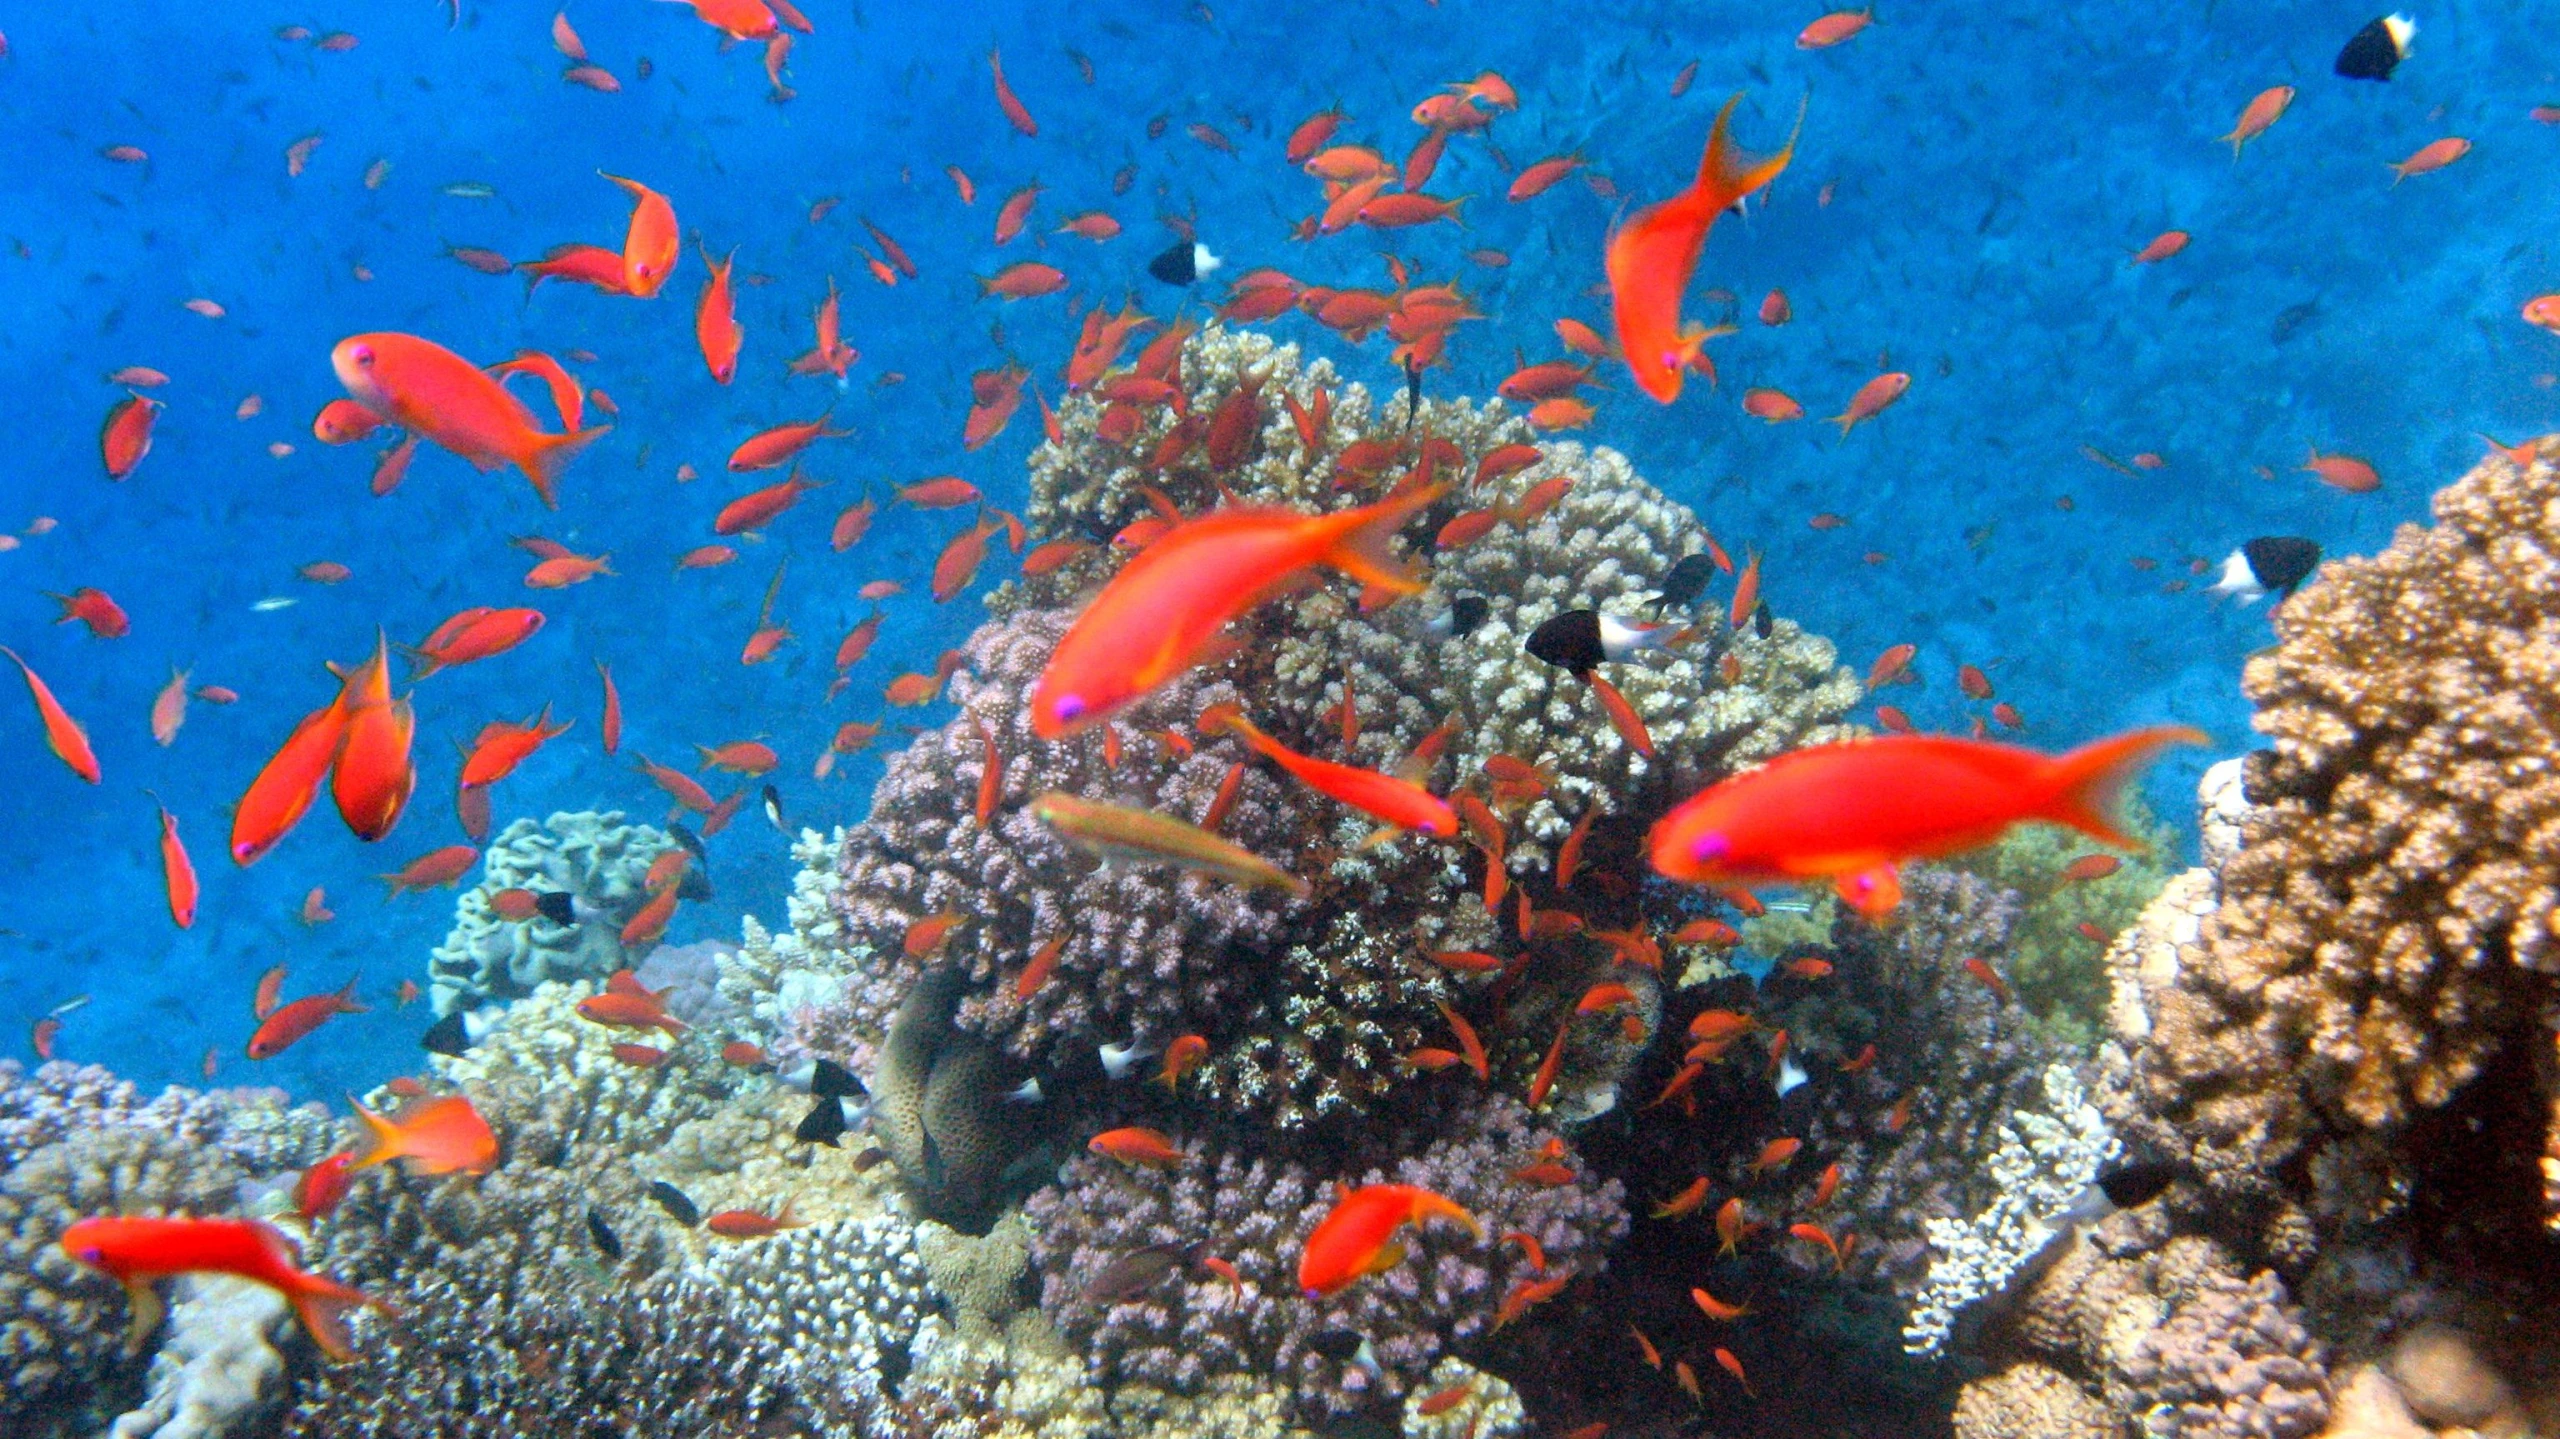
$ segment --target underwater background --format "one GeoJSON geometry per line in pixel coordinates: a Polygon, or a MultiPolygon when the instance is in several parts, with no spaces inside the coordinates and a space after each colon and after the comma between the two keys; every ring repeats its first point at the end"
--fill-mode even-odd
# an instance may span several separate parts
{"type": "MultiPolygon", "coordinates": [[[[60,1013],[51,1049],[149,1089],[208,1081],[279,1086],[299,1101],[366,1091],[416,1067],[431,1014],[392,997],[454,924],[451,891],[386,896],[378,876],[465,835],[454,814],[460,752],[487,723],[548,708],[574,725],[493,792],[495,827],[556,812],[622,810],[636,822],[669,812],[636,755],[695,773],[697,748],[757,738],[780,756],[710,840],[711,898],[685,904],[669,942],[736,938],[747,917],[787,929],[794,834],[854,825],[909,737],[955,712],[883,706],[893,676],[930,670],[988,619],[982,598],[1019,562],[999,542],[972,590],[938,604],[924,591],[936,557],[973,513],[890,504],[892,491],[955,474],[1015,512],[1087,307],[1202,318],[1261,265],[1309,285],[1391,285],[1390,256],[1468,295],[1431,400],[1490,396],[1522,364],[1566,354],[1561,316],[1607,331],[1602,255],[1613,222],[1687,183],[1717,106],[1763,152],[1801,129],[1791,165],[1714,228],[1687,311],[1738,330],[1709,344],[1719,381],[1658,406],[1604,362],[1588,425],[1553,436],[1619,452],[1861,676],[1882,652],[1915,645],[1916,685],[1876,696],[1957,734],[1992,715],[1955,680],[1969,664],[2024,718],[2017,739],[2056,750],[2147,723],[2200,727],[2209,746],[2171,752],[2140,786],[2169,831],[2146,882],[2197,857],[2194,795],[2207,766],[2260,744],[2242,664],[2274,642],[2269,607],[2206,594],[2226,555],[2257,536],[2300,535],[2336,557],[2380,550],[2483,452],[2549,429],[2560,339],[2519,312],[2559,283],[2560,98],[2547,6],[2450,3],[2419,14],[2411,56],[2386,83],[2331,72],[2367,10],[2328,4],[1884,4],[1870,26],[1824,49],[1797,34],[1820,14],[1751,4],[1274,3],[920,6],[816,0],[787,56],[787,100],[755,43],[727,45],[682,4],[581,0],[563,12],[612,91],[563,80],[550,6],[428,0],[290,12],[168,3],[0,9],[0,635],[87,727],[105,782],[83,786],[47,753],[14,677],[0,680],[0,1032],[60,1013]],[[609,432],[570,466],[547,510],[521,477],[423,446],[401,485],[368,492],[380,443],[331,446],[311,417],[342,394],[330,347],[360,331],[425,334],[478,362],[540,348],[610,395],[609,432]],[[343,667],[473,605],[532,604],[542,631],[417,691],[418,796],[396,833],[367,845],[320,812],[246,868],[221,853],[230,806],[343,667]],[[1467,197],[1460,222],[1292,238],[1319,187],[1282,159],[1291,131],[1338,108],[1339,141],[1412,146],[1416,103],[1487,69],[1518,93],[1482,134],[1457,139],[1430,189],[1467,197]],[[567,241],[619,246],[630,205],[599,172],[635,177],[672,201],[685,245],[673,281],[651,302],[480,271],[455,249],[528,261],[567,241]],[[730,474],[730,450],[768,425],[825,417],[850,435],[804,457],[822,487],[705,570],[678,562],[738,495],[780,473],[730,474]],[[288,995],[356,982],[370,1012],[343,1014],[283,1054],[253,1062],[259,975],[289,965],[288,995]],[[745,348],[735,384],[714,383],[694,339],[703,260],[735,251],[745,348]],[[165,373],[149,455],[112,482],[99,465],[111,375],[165,373]],[[963,451],[973,374],[1019,362],[1039,393],[990,444],[963,451]],[[844,381],[784,374],[833,285],[859,353],[844,381]],[[200,916],[173,928],[163,901],[157,803],[177,817],[204,883],[200,916]],[[528,590],[528,534],[611,559],[611,573],[559,590],[528,590]],[[1189,225],[1224,267],[1184,293],[1146,265],[1189,225]],[[1065,293],[1007,303],[980,292],[1004,265],[1036,258],[1066,272],[1065,293]],[[1913,376],[1907,395],[1846,433],[1820,421],[1887,369],[1913,376]],[[168,745],[149,711],[175,669],[237,702],[197,700],[168,745]],[[2261,91],[2297,87],[2290,109],[2235,155],[2231,128],[2261,91]],[[101,639],[53,598],[105,590],[131,633],[101,639]],[[2370,463],[2379,488],[2348,493],[2304,469],[2306,452],[2370,463]],[[1578,154],[1584,167],[1534,199],[1505,200],[1532,161],[1578,154]],[[597,663],[610,664],[626,718],[619,755],[601,749],[597,663]],[[837,640],[877,607],[879,641],[835,691],[837,640]],[[893,236],[918,273],[875,281],[866,220],[893,236]],[[869,750],[811,773],[842,724],[881,721],[869,750]],[[1764,423],[1740,396],[1770,386],[1802,401],[1802,419],[1764,423]],[[830,526],[866,496],[881,506],[866,537],[838,551],[830,526]],[[990,86],[988,49],[1038,124],[1009,124],[990,86]],[[769,611],[792,635],[767,663],[739,650],[769,611]],[[2459,135],[2469,152],[2431,174],[2391,164],[2459,135]],[[998,206],[1040,187],[1021,238],[990,235],[998,206]],[[1058,233],[1070,215],[1104,211],[1115,239],[1058,233]],[[753,790],[770,782],[790,832],[766,822],[753,790]]],[[[1404,381],[1382,336],[1357,344],[1297,312],[1250,325],[1386,405],[1404,381]]]]}

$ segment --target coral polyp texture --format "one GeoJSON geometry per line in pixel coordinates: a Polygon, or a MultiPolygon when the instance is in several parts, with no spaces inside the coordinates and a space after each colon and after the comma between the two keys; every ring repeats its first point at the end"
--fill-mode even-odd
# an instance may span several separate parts
{"type": "Polygon", "coordinates": [[[1097,1377],[1193,1391],[1220,1373],[1267,1374],[1315,1413],[1361,1408],[1421,1384],[1443,1352],[1489,1338],[1506,1299],[1524,1286],[1595,1271],[1627,1222],[1619,1183],[1579,1171],[1557,1184],[1524,1183],[1514,1172],[1535,1165],[1557,1133],[1537,1127],[1516,1101],[1494,1096],[1462,1106],[1431,1125],[1378,1135],[1404,1157],[1350,1171],[1235,1145],[1212,1133],[1185,1139],[1181,1163],[1157,1170],[1090,1155],[1069,1161],[1057,1186],[1034,1195],[1028,1205],[1045,1309],[1083,1348],[1097,1377]],[[1405,1236],[1406,1257],[1390,1269],[1322,1299],[1300,1294],[1297,1259],[1306,1237],[1335,1201],[1334,1181],[1422,1185],[1467,1207],[1486,1231],[1480,1241],[1448,1221],[1405,1236]],[[1134,1255],[1177,1255],[1141,1287],[1123,1278],[1134,1255]],[[1204,1264],[1211,1258],[1233,1267],[1232,1279],[1204,1264]],[[1354,1336],[1343,1346],[1327,1346],[1332,1335],[1354,1336]]]}
{"type": "MultiPolygon", "coordinates": [[[[2560,990],[2560,950],[2552,942],[2560,866],[2560,729],[2543,700],[2560,674],[2560,474],[2546,458],[2522,467],[2493,455],[2434,499],[2435,527],[2404,526],[2380,555],[2333,561],[2277,615],[2278,645],[2249,663],[2244,683],[2272,745],[2246,761],[2238,844],[2188,926],[2152,959],[2127,966],[2137,988],[2130,1109],[2163,1128],[2161,1142],[2193,1156],[2220,1192],[2336,1224],[2407,1209],[2410,1195],[2455,1177],[2462,1144],[2402,1145],[2401,1137],[2451,1106],[2469,1111],[2455,1129],[2504,1130],[2514,1111],[2558,1098],[2543,1015],[2560,990]],[[2501,1065],[2514,1078],[2475,1084],[2501,1065]]],[[[2505,1203],[2475,1212],[2466,1224],[2508,1225],[2505,1203]]]]}
{"type": "Polygon", "coordinates": [[[496,835],[483,853],[480,883],[464,891],[457,901],[454,927],[430,958],[431,995],[439,1014],[520,996],[547,980],[600,979],[637,959],[622,945],[619,933],[649,897],[642,884],[650,863],[677,841],[654,826],[627,822],[620,812],[555,813],[543,822],[519,818],[496,835]],[[511,888],[571,894],[579,922],[565,926],[543,916],[512,922],[491,911],[490,896],[511,888]]]}

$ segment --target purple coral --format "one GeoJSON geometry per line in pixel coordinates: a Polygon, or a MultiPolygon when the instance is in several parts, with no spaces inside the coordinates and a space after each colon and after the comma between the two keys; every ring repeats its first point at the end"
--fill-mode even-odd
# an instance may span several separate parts
{"type": "MultiPolygon", "coordinates": [[[[1028,800],[1056,789],[1199,819],[1213,800],[1230,762],[1223,755],[1185,754],[1151,736],[1189,725],[1207,705],[1239,698],[1231,686],[1195,672],[1161,688],[1122,717],[1118,766],[1108,764],[1099,734],[1051,744],[1030,733],[1027,696],[1068,621],[1066,612],[1032,610],[981,628],[967,643],[968,664],[950,686],[962,713],[889,760],[869,817],[849,834],[840,859],[836,913],[847,931],[894,957],[911,922],[948,909],[966,917],[938,962],[959,962],[977,986],[957,1020],[1031,1058],[1055,1038],[1139,1039],[1155,1045],[1213,1024],[1242,1006],[1259,954],[1276,940],[1291,900],[1194,877],[1167,866],[1105,864],[1068,844],[1029,813],[1028,800]],[[1045,942],[1065,939],[1055,975],[1023,1001],[1009,983],[1045,942]],[[989,825],[974,816],[988,741],[1004,759],[1002,794],[989,825]]],[[[1298,826],[1293,794],[1266,774],[1250,771],[1223,835],[1285,864],[1298,826]]],[[[863,1016],[876,1029],[886,1014],[863,1016]]]]}
{"type": "Polygon", "coordinates": [[[2285,1288],[2272,1272],[2261,1272],[2245,1283],[2224,1273],[2211,1274],[2161,1325],[2141,1338],[2120,1376],[2142,1412],[2166,1405],[2174,1416],[2167,1429],[2187,1439],[2299,1439],[2319,1431],[2329,1418],[2329,1385],[2320,1347],[2285,1300],[2285,1288]]]}
{"type": "Polygon", "coordinates": [[[1579,1171],[1570,1183],[1542,1188],[1513,1174],[1544,1156],[1555,1137],[1508,1097],[1488,1096],[1449,1115],[1436,1138],[1412,1131],[1409,1156],[1344,1172],[1215,1136],[1188,1139],[1183,1163],[1168,1170],[1139,1169],[1087,1155],[1068,1163],[1058,1186],[1035,1194],[1027,1205],[1046,1311],[1081,1345],[1096,1373],[1192,1391],[1217,1373],[1276,1375],[1312,1413],[1365,1407],[1381,1384],[1355,1363],[1320,1351],[1317,1336],[1344,1330],[1368,1339],[1389,1393],[1418,1383],[1445,1349],[1485,1339],[1505,1298],[1526,1281],[1595,1273],[1627,1224],[1621,1185],[1579,1171]],[[1294,1278],[1303,1241],[1334,1201],[1334,1180],[1350,1184],[1393,1182],[1426,1186],[1466,1206],[1485,1228],[1482,1244],[1445,1222],[1400,1236],[1409,1253],[1403,1264],[1314,1303],[1299,1296],[1294,1278]],[[1090,1292],[1102,1272],[1135,1249],[1206,1242],[1207,1253],[1233,1264],[1239,1285],[1201,1267],[1179,1269],[1137,1295],[1106,1304],[1090,1292]],[[1533,1269],[1514,1232],[1535,1237],[1549,1266],[1543,1275],[1533,1269]]]}

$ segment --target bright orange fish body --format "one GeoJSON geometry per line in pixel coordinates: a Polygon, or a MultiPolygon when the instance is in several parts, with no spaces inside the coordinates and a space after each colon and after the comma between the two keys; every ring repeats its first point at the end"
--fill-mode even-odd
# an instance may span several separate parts
{"type": "Polygon", "coordinates": [[[1075,620],[1054,651],[1033,695],[1032,729],[1043,739],[1058,739],[1092,727],[1190,667],[1227,624],[1312,569],[1323,565],[1401,595],[1420,589],[1388,548],[1395,531],[1443,492],[1435,485],[1371,506],[1316,516],[1276,507],[1233,507],[1176,524],[1127,563],[1075,620]]]}
{"type": "Polygon", "coordinates": [[[14,650],[0,646],[0,655],[4,655],[18,667],[37,709],[49,748],[73,772],[91,784],[100,783],[102,774],[97,758],[83,728],[62,707],[48,686],[14,650]]]}
{"type": "Polygon", "coordinates": [[[735,250],[724,261],[713,262],[705,249],[702,258],[710,274],[704,284],[698,300],[695,326],[697,341],[709,373],[718,384],[727,385],[733,381],[745,331],[735,317],[735,300],[732,278],[735,250]]]}
{"type": "Polygon", "coordinates": [[[1935,736],[1903,735],[1816,746],[1782,755],[1765,766],[1718,783],[1678,806],[1655,825],[1647,843],[1653,866],[1667,877],[1720,886],[1830,880],[1847,903],[1874,918],[1890,911],[1899,893],[1893,868],[1907,860],[1942,857],[1989,844],[2016,822],[2039,821],[2071,827],[2111,845],[2128,843],[2105,810],[2135,769],[2168,744],[2207,742],[2202,732],[2183,726],[2155,726],[2112,737],[2060,756],[1994,743],[1935,736]]]}
{"type": "Polygon", "coordinates": [[[1414,782],[1374,771],[1314,758],[1290,749],[1252,724],[1232,705],[1219,705],[1201,717],[1200,730],[1223,729],[1234,734],[1253,750],[1273,761],[1309,787],[1397,829],[1415,830],[1434,838],[1451,839],[1458,835],[1459,821],[1449,804],[1414,782]]]}
{"type": "Polygon", "coordinates": [[[1743,155],[1729,138],[1728,123],[1739,94],[1716,117],[1695,184],[1686,192],[1639,212],[1609,237],[1605,258],[1619,346],[1639,387],[1659,402],[1670,403],[1680,393],[1686,356],[1679,316],[1681,301],[1715,220],[1738,201],[1769,183],[1790,161],[1794,139],[1774,155],[1756,159],[1743,155]]]}
{"type": "Polygon", "coordinates": [[[163,1280],[188,1273],[222,1273],[263,1285],[284,1294],[319,1347],[334,1360],[347,1360],[353,1352],[343,1319],[345,1309],[379,1301],[299,1268],[284,1234],[262,1221],[233,1218],[96,1217],[80,1220],[64,1231],[59,1244],[68,1258],[109,1275],[125,1287],[134,1310],[127,1350],[135,1352],[159,1325],[163,1308],[152,1286],[163,1280]]]}
{"type": "Polygon", "coordinates": [[[337,754],[346,727],[347,711],[344,696],[326,708],[306,715],[253,780],[235,810],[229,848],[236,865],[253,864],[298,823],[314,801],[337,754]]]}
{"type": "Polygon", "coordinates": [[[432,1175],[452,1173],[485,1174],[496,1166],[500,1152],[497,1137],[467,1097],[456,1095],[421,1100],[406,1107],[396,1118],[388,1118],[359,1104],[352,1104],[371,1141],[371,1148],[352,1165],[359,1169],[402,1159],[413,1174],[432,1175]]]}
{"type": "Polygon", "coordinates": [[[346,678],[338,708],[345,714],[331,781],[333,798],[346,824],[361,840],[374,841],[385,837],[396,824],[415,788],[416,774],[411,752],[415,726],[414,712],[407,698],[391,698],[387,647],[379,638],[376,654],[346,678]]]}
{"type": "Polygon", "coordinates": [[[600,172],[607,179],[624,189],[634,201],[622,253],[624,290],[640,298],[653,298],[672,274],[680,253],[680,233],[672,206],[664,195],[636,181],[600,172]]]}
{"type": "Polygon", "coordinates": [[[570,460],[609,426],[556,434],[540,430],[530,410],[494,379],[455,353],[420,337],[393,332],[368,332],[343,339],[332,352],[332,365],[348,393],[383,419],[435,441],[485,472],[511,464],[523,472],[547,505],[556,507],[557,479],[570,460]]]}
{"type": "Polygon", "coordinates": [[[339,1014],[368,1012],[366,1007],[354,999],[356,980],[352,980],[340,991],[309,996],[278,1007],[266,1016],[252,1036],[246,1050],[248,1057],[258,1060],[270,1059],[339,1014]]]}
{"type": "Polygon", "coordinates": [[[1310,1300],[1334,1294],[1361,1278],[1386,1271],[1401,1262],[1405,1254],[1393,1237],[1404,1225],[1441,1217],[1463,1224],[1480,1243],[1484,1237],[1483,1228],[1465,1208],[1432,1190],[1401,1184],[1375,1184],[1345,1191],[1304,1242],[1298,1274],[1299,1288],[1310,1300]]]}

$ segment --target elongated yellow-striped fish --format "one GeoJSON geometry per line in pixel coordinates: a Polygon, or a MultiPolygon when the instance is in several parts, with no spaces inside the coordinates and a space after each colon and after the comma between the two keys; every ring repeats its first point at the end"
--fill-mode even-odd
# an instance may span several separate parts
{"type": "Polygon", "coordinates": [[[1248,887],[1284,890],[1303,899],[1310,891],[1306,882],[1244,849],[1185,821],[1157,812],[1099,802],[1053,790],[1038,797],[1030,807],[1033,815],[1071,842],[1110,860],[1174,865],[1248,887]]]}

